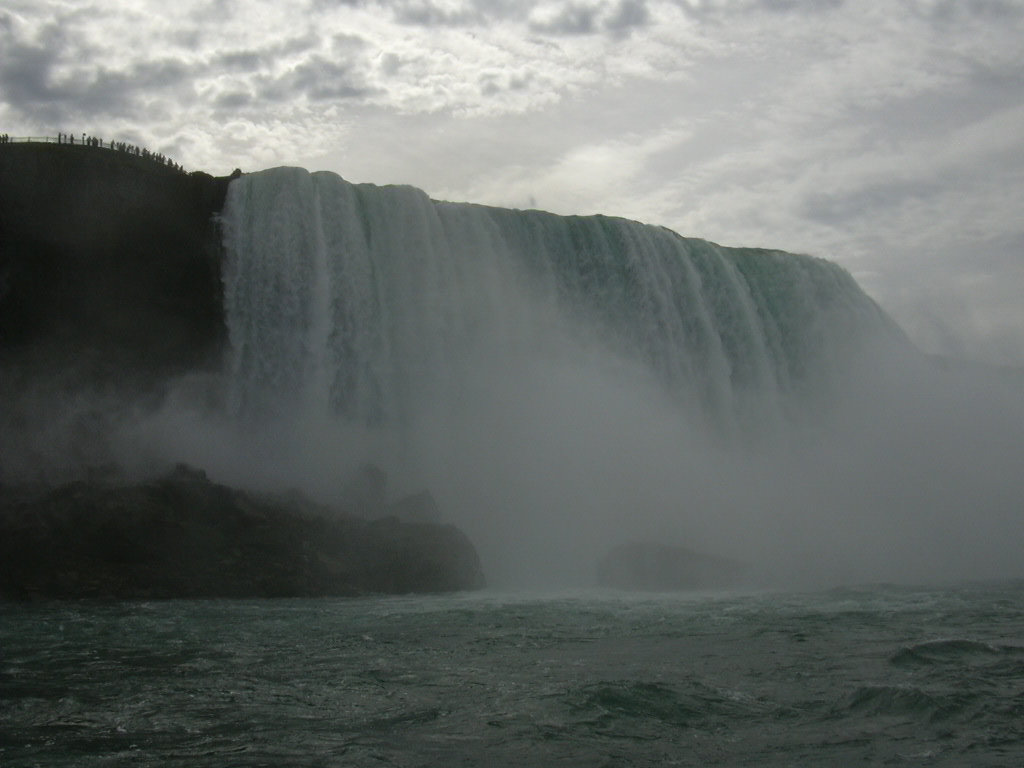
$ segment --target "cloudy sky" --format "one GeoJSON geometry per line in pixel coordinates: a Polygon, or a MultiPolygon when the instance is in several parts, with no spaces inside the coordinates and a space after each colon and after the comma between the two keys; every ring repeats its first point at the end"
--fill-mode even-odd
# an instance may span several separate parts
{"type": "Polygon", "coordinates": [[[1024,367],[1024,0],[174,0],[5,0],[0,8],[0,130],[16,136],[80,132],[142,144],[193,168],[220,174],[286,164],[336,172],[353,181],[414,184],[437,198],[577,213],[604,213],[634,218],[728,245],[754,245],[811,253],[840,262],[926,349],[1024,367]]]}

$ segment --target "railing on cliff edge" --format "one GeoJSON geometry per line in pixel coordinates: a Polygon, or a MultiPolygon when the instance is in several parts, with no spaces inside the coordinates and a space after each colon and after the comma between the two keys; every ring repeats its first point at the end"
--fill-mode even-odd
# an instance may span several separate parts
{"type": "Polygon", "coordinates": [[[2,134],[0,138],[0,144],[11,143],[44,143],[91,148],[104,149],[121,152],[132,156],[141,157],[151,160],[174,170],[186,173],[186,168],[160,153],[155,153],[127,142],[108,141],[84,134],[76,138],[73,134],[62,134],[58,136],[24,136],[18,137],[2,134]]]}

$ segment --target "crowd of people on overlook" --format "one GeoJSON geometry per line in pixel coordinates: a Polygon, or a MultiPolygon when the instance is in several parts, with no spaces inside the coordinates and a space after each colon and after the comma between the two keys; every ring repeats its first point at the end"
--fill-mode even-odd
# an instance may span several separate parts
{"type": "MultiPolygon", "coordinates": [[[[74,134],[58,133],[55,143],[110,149],[145,158],[182,172],[185,170],[182,166],[161,153],[155,153],[143,148],[124,142],[105,141],[97,137],[91,136],[84,133],[78,138],[74,134]]],[[[16,140],[22,142],[36,142],[49,143],[53,141],[53,136],[44,138],[22,138],[16,140]]],[[[13,139],[8,133],[2,133],[0,137],[0,144],[12,143],[13,139]]]]}

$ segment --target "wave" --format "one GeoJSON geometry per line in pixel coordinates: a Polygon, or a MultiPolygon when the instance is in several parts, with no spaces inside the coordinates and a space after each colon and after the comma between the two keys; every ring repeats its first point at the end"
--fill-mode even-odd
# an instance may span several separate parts
{"type": "Polygon", "coordinates": [[[1000,657],[1024,655],[1024,646],[991,644],[975,640],[954,638],[927,641],[900,649],[890,658],[890,662],[898,666],[927,666],[947,664],[984,663],[1000,657]]]}

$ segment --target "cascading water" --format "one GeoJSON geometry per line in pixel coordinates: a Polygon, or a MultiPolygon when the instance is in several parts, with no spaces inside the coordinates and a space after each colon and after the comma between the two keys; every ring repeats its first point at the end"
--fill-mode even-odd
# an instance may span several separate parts
{"type": "Polygon", "coordinates": [[[268,484],[295,485],[321,498],[330,497],[360,463],[372,460],[388,470],[395,494],[430,487],[443,511],[475,540],[492,580],[547,573],[589,581],[599,551],[623,539],[669,540],[738,556],[774,552],[783,561],[804,541],[803,557],[831,562],[818,542],[834,537],[833,553],[843,549],[841,521],[885,512],[857,507],[857,493],[835,498],[830,489],[863,482],[845,476],[849,456],[814,449],[816,425],[851,379],[873,369],[859,352],[881,348],[913,350],[903,335],[843,269],[821,259],[766,250],[725,248],[653,226],[604,216],[574,217],[433,201],[416,188],[352,185],[334,174],[279,168],[240,177],[231,184],[224,214],[226,315],[232,352],[229,382],[231,413],[248,435],[232,459],[268,484]]]}
{"type": "Polygon", "coordinates": [[[685,239],[665,229],[603,216],[575,217],[431,201],[416,188],[352,185],[334,174],[279,167],[240,178],[231,185],[225,216],[229,261],[225,275],[228,327],[234,352],[232,381],[234,409],[250,417],[291,408],[356,424],[397,425],[413,420],[429,398],[457,395],[478,365],[496,365],[514,373],[552,355],[641,365],[690,414],[706,414],[727,429],[783,420],[798,398],[833,387],[851,343],[860,338],[899,334],[844,270],[824,260],[764,250],[724,248],[705,241],[685,239]]]}

